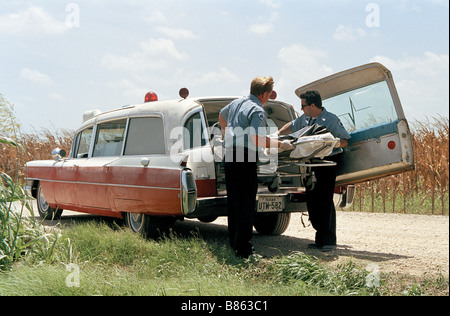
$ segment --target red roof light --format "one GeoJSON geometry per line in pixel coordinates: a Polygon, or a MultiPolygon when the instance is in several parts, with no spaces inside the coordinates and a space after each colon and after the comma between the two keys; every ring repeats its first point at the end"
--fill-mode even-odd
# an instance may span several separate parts
{"type": "Polygon", "coordinates": [[[148,102],[153,102],[158,101],[158,97],[156,93],[154,92],[148,92],[145,96],[145,100],[146,104],[148,102]]]}
{"type": "Polygon", "coordinates": [[[181,90],[180,88],[179,94],[181,98],[186,99],[189,95],[189,90],[186,88],[182,88],[181,90]]]}

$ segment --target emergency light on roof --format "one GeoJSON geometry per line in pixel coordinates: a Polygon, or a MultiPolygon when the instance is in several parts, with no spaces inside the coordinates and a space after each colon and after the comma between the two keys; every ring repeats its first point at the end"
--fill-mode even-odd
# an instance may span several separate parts
{"type": "Polygon", "coordinates": [[[186,88],[182,88],[181,90],[180,88],[179,94],[181,98],[186,99],[189,95],[189,90],[186,88]]]}
{"type": "Polygon", "coordinates": [[[145,96],[145,100],[146,104],[148,102],[153,102],[158,101],[158,97],[156,93],[154,92],[148,92],[145,96]]]}

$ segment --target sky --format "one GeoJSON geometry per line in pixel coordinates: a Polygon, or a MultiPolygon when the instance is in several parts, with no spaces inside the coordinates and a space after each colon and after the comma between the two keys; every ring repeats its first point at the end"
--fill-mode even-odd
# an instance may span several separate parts
{"type": "Polygon", "coordinates": [[[83,112],[95,109],[106,111],[126,105],[143,103],[146,92],[155,91],[160,100],[178,98],[179,88],[187,87],[192,97],[249,95],[250,81],[257,76],[273,76],[279,100],[293,104],[299,112],[300,101],[293,91],[299,87],[328,75],[371,62],[380,62],[392,71],[406,117],[411,121],[421,121],[441,116],[449,117],[449,0],[386,0],[372,1],[350,0],[188,0],[80,0],[76,1],[52,0],[23,1],[19,0],[0,0],[0,94],[14,106],[16,117],[22,125],[22,132],[31,133],[45,129],[56,131],[63,129],[76,130],[81,123],[83,112]]]}

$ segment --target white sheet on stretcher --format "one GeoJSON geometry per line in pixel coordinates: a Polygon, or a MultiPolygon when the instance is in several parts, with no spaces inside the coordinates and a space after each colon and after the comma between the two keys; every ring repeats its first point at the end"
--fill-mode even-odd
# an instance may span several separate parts
{"type": "Polygon", "coordinates": [[[320,150],[320,151],[314,154],[314,157],[323,159],[324,157],[329,156],[332,152],[334,147],[340,139],[334,137],[331,133],[326,133],[324,134],[309,136],[304,136],[297,139],[293,144],[295,148],[290,154],[290,158],[298,159],[311,156],[315,151],[320,150]]]}

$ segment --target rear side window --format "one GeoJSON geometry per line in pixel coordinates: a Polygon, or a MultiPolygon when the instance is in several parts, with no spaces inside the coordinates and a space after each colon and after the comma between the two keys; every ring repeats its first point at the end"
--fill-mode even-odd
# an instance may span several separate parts
{"type": "Polygon", "coordinates": [[[165,154],[164,127],[162,117],[144,117],[142,118],[130,118],[128,133],[125,149],[125,155],[148,155],[165,154]]]}
{"type": "Polygon", "coordinates": [[[189,118],[188,118],[184,125],[184,129],[183,144],[185,150],[205,146],[207,142],[204,137],[205,133],[205,127],[202,121],[201,117],[200,112],[194,114],[189,118]]]}
{"type": "Polygon", "coordinates": [[[97,135],[96,140],[94,146],[93,157],[112,156],[120,156],[122,149],[124,141],[124,133],[126,125],[126,119],[122,119],[124,120],[113,121],[99,124],[97,128],[97,135]]]}

